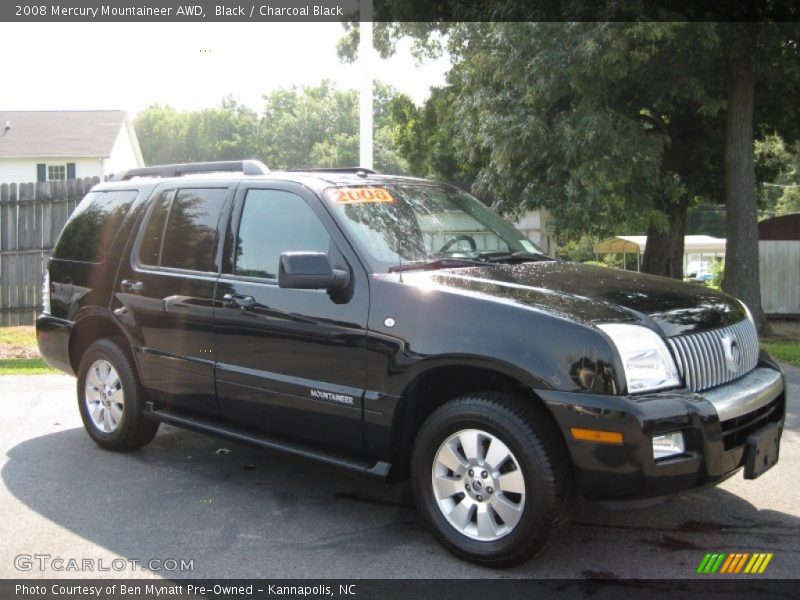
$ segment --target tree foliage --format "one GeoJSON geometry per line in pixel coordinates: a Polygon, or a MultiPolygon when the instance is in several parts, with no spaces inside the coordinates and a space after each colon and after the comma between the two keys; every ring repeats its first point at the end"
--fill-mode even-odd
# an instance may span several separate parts
{"type": "MultiPolygon", "coordinates": [[[[260,158],[272,169],[353,166],[358,164],[359,144],[358,94],[352,90],[340,90],[326,81],[317,86],[281,89],[264,96],[264,103],[259,113],[239,103],[231,97],[224,99],[220,107],[193,111],[178,111],[171,107],[153,106],[136,116],[135,126],[146,164],[165,164],[179,162],[240,159],[246,157],[260,158]]],[[[395,102],[411,102],[406,96],[399,94],[391,87],[378,83],[375,87],[375,166],[383,172],[406,173],[409,167],[394,141],[394,122],[392,118],[392,107],[395,102]]]]}
{"type": "Polygon", "coordinates": [[[756,171],[760,184],[758,202],[765,216],[776,216],[800,212],[800,143],[796,143],[791,147],[778,135],[772,134],[756,142],[755,148],[756,158],[756,171]]]}
{"type": "MultiPolygon", "coordinates": [[[[502,212],[515,215],[526,208],[547,207],[559,237],[602,236],[622,231],[647,233],[652,246],[645,256],[645,270],[680,277],[684,224],[688,207],[700,197],[721,196],[724,118],[721,83],[709,75],[709,65],[696,58],[709,53],[718,42],[712,24],[648,23],[465,23],[450,27],[448,47],[454,62],[446,88],[433,95],[424,108],[409,116],[398,142],[404,154],[427,157],[408,160],[413,171],[453,177],[453,172],[472,182],[475,194],[493,201],[502,212]],[[447,150],[437,156],[435,147],[447,150]],[[665,256],[665,261],[648,260],[665,256]]],[[[427,41],[419,52],[430,52],[429,31],[415,32],[427,41]]]]}
{"type": "Polygon", "coordinates": [[[406,158],[410,172],[418,176],[438,179],[466,187],[471,187],[478,173],[476,166],[465,159],[465,153],[459,152],[458,145],[461,141],[458,135],[459,127],[456,121],[457,117],[453,107],[459,92],[453,84],[447,87],[432,89],[430,98],[421,106],[417,106],[406,98],[397,98],[392,104],[392,116],[394,123],[394,138],[401,155],[406,158]]]}
{"type": "Polygon", "coordinates": [[[701,83],[705,75],[693,59],[709,41],[704,34],[683,36],[687,24],[659,23],[636,25],[613,23],[495,23],[470,25],[451,34],[458,61],[450,78],[461,90],[455,108],[467,161],[482,165],[475,186],[497,197],[501,208],[512,212],[518,205],[548,207],[561,231],[604,235],[624,224],[637,231],[653,225],[668,226],[662,207],[707,192],[713,180],[697,161],[697,141],[715,136],[720,106],[701,83]],[[697,114],[707,115],[707,120],[692,119],[697,114]]]}
{"type": "Polygon", "coordinates": [[[239,104],[230,96],[224,99],[220,107],[191,112],[180,112],[171,107],[152,106],[135,117],[135,128],[146,164],[162,164],[208,160],[226,160],[252,156],[256,149],[254,133],[258,130],[258,118],[255,112],[239,104]]]}

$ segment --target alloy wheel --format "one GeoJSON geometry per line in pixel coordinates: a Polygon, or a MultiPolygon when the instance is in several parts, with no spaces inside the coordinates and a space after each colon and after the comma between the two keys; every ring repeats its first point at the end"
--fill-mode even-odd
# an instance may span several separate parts
{"type": "Polygon", "coordinates": [[[495,435],[479,429],[465,429],[452,434],[441,444],[434,457],[432,472],[432,487],[439,510],[449,523],[462,534],[472,539],[489,542],[497,540],[511,533],[522,517],[526,496],[525,480],[518,461],[506,444],[495,435]]]}

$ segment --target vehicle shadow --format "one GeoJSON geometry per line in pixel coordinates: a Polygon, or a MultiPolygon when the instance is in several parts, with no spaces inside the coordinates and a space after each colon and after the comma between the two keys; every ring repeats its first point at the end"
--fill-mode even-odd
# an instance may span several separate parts
{"type": "MultiPolygon", "coordinates": [[[[194,571],[161,574],[171,577],[379,577],[401,578],[452,577],[652,578],[691,577],[706,551],[775,552],[770,576],[794,576],[798,568],[800,519],[790,513],[761,509],[723,487],[707,490],[646,509],[613,511],[579,501],[574,522],[544,554],[522,566],[502,571],[480,568],[450,556],[423,529],[405,484],[387,484],[303,459],[244,446],[165,426],[153,442],[142,450],[124,455],[97,448],[81,428],[73,428],[27,440],[11,448],[0,475],[8,491],[28,508],[55,524],[54,532],[66,530],[115,555],[142,560],[153,558],[192,559],[194,571]]],[[[783,480],[796,489],[790,462],[786,460],[757,482],[743,484],[780,491],[782,498],[793,495],[780,485],[783,480]]],[[[3,555],[63,548],[56,536],[43,547],[39,537],[23,543],[18,535],[3,544],[3,555]]]]}

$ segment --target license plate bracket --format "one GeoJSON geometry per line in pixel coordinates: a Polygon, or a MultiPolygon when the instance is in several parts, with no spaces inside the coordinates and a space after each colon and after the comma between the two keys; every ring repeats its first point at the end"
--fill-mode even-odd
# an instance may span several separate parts
{"type": "Polygon", "coordinates": [[[779,447],[782,427],[780,423],[772,423],[758,430],[749,436],[747,440],[747,448],[744,475],[744,479],[756,479],[777,463],[779,455],[779,447]]]}

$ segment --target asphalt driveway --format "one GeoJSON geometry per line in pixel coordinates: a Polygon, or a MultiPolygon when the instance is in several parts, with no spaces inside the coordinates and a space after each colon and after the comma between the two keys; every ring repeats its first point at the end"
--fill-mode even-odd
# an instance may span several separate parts
{"type": "Polygon", "coordinates": [[[800,570],[800,368],[785,367],[789,380],[789,413],[779,464],[757,481],[744,481],[740,475],[715,488],[645,509],[614,511],[581,502],[574,523],[547,553],[521,567],[501,572],[480,568],[451,557],[423,530],[405,485],[388,485],[301,459],[258,450],[163,426],[153,443],[140,451],[124,455],[99,450],[83,431],[74,398],[74,379],[62,375],[0,377],[0,577],[237,577],[390,578],[527,577],[574,578],[588,577],[691,578],[706,551],[775,553],[764,577],[795,577],[800,570]],[[155,571],[141,570],[148,562],[155,571]]]}

